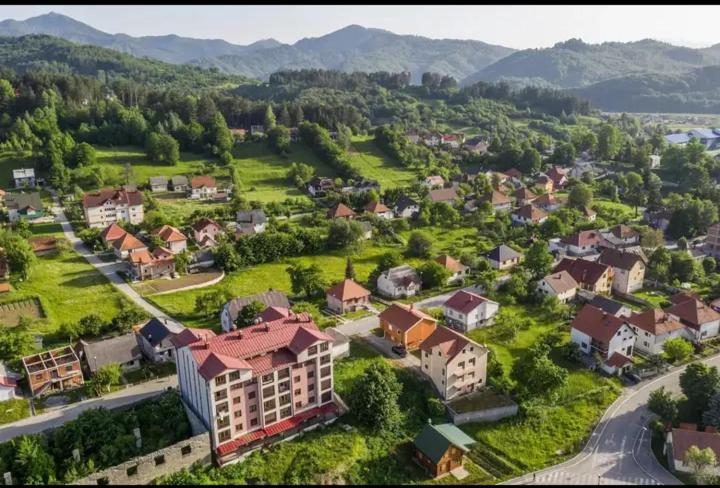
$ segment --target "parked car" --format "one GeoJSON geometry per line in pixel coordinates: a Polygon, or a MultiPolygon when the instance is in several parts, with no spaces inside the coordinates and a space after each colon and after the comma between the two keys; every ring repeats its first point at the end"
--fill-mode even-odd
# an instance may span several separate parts
{"type": "Polygon", "coordinates": [[[625,374],[624,372],[624,377],[633,384],[636,384],[643,380],[642,379],[639,375],[631,372],[626,372],[625,374]]]}
{"type": "Polygon", "coordinates": [[[394,345],[391,349],[394,353],[403,358],[407,356],[407,351],[405,347],[401,345],[394,345]]]}

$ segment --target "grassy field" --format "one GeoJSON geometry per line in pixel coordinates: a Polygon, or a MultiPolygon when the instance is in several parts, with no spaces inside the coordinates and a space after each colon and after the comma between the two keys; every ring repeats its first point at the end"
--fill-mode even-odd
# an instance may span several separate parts
{"type": "Polygon", "coordinates": [[[642,289],[633,293],[634,295],[651,303],[655,307],[661,308],[666,306],[670,303],[668,295],[659,290],[647,289],[642,289]]]}
{"type": "Polygon", "coordinates": [[[406,186],[416,181],[417,177],[415,173],[401,166],[398,162],[393,160],[381,151],[375,143],[374,138],[366,136],[358,136],[353,138],[353,142],[350,151],[350,163],[365,177],[372,179],[377,180],[383,190],[397,187],[406,186]]]}
{"type": "MultiPolygon", "coordinates": [[[[27,156],[10,152],[0,152],[0,188],[5,189],[5,190],[14,188],[14,180],[12,176],[13,169],[26,168],[35,168],[36,165],[32,158],[28,155],[27,156]]],[[[37,170],[35,176],[39,176],[37,170]]]]}
{"type": "Polygon", "coordinates": [[[25,399],[18,398],[0,402],[0,425],[17,421],[30,416],[30,409],[29,402],[25,399]]]}

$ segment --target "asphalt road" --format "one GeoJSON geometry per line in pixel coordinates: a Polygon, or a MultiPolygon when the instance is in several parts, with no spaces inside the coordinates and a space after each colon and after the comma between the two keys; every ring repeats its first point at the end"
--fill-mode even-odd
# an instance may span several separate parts
{"type": "MultiPolygon", "coordinates": [[[[661,466],[652,453],[650,445],[650,431],[644,428],[652,414],[646,407],[650,392],[662,386],[673,392],[680,393],[679,376],[685,368],[685,365],[664,375],[624,390],[623,394],[612,404],[601,421],[595,429],[587,446],[578,456],[566,462],[535,473],[536,477],[533,482],[533,473],[508,481],[502,484],[535,484],[542,485],[569,484],[631,484],[640,485],[681,484],[675,477],[661,466]]],[[[720,366],[720,355],[701,361],[712,366],[720,366]]]]}

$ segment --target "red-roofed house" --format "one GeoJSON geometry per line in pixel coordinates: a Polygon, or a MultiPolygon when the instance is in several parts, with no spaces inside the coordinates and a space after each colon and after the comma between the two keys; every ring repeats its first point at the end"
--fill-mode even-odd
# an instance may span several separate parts
{"type": "Polygon", "coordinates": [[[116,223],[112,223],[103,230],[100,235],[101,238],[106,247],[111,247],[115,241],[125,236],[128,233],[123,229],[116,223]]]}
{"type": "Polygon", "coordinates": [[[327,290],[326,295],[328,309],[338,314],[342,314],[348,311],[354,311],[367,305],[370,301],[370,297],[371,293],[366,289],[351,279],[346,279],[327,290]]]}
{"type": "Polygon", "coordinates": [[[211,248],[217,245],[218,235],[223,233],[223,229],[219,224],[212,220],[207,218],[201,218],[199,221],[192,225],[193,237],[199,248],[211,248]]]}
{"type": "Polygon", "coordinates": [[[408,351],[417,349],[422,343],[437,327],[437,320],[419,310],[412,304],[408,306],[400,303],[393,303],[392,305],[379,314],[380,324],[383,330],[385,339],[395,344],[404,346],[408,351]]]}
{"type": "Polygon", "coordinates": [[[331,219],[340,218],[352,219],[356,216],[353,210],[341,202],[339,202],[328,210],[327,217],[331,219]]]}
{"type": "Polygon", "coordinates": [[[498,303],[476,294],[465,290],[460,290],[443,304],[444,315],[449,325],[464,332],[490,324],[500,308],[498,303]]]}
{"type": "Polygon", "coordinates": [[[187,237],[176,228],[169,225],[164,225],[151,231],[150,235],[157,235],[163,242],[165,247],[175,254],[179,253],[187,249],[187,237]]]}
{"type": "Polygon", "coordinates": [[[554,187],[553,182],[546,174],[542,174],[538,176],[535,182],[535,187],[540,189],[548,193],[554,191],[554,187]]]}
{"type": "Polygon", "coordinates": [[[382,218],[389,219],[393,219],[394,215],[393,211],[387,207],[387,206],[380,202],[375,201],[371,201],[364,207],[364,211],[382,218]]]}
{"type": "Polygon", "coordinates": [[[624,317],[617,317],[591,305],[585,305],[576,316],[571,325],[571,341],[579,346],[580,350],[586,354],[598,353],[602,361],[600,367],[609,374],[618,374],[629,370],[632,364],[632,357],[637,334],[624,317]]]}
{"type": "Polygon", "coordinates": [[[600,232],[595,230],[584,230],[572,235],[561,237],[557,247],[563,248],[566,253],[573,256],[582,256],[595,253],[598,251],[598,247],[602,244],[604,240],[600,232]]]}
{"type": "Polygon", "coordinates": [[[291,314],[287,317],[253,325],[216,336],[197,337],[195,331],[184,331],[176,337],[178,381],[182,397],[210,432],[212,446],[221,465],[234,460],[249,450],[258,446],[258,441],[266,442],[280,438],[281,433],[295,433],[332,415],[337,410],[333,396],[333,378],[332,337],[319,330],[307,313],[291,314]]]}
{"type": "Polygon", "coordinates": [[[125,233],[123,236],[115,240],[112,245],[114,252],[118,258],[123,259],[127,258],[131,254],[138,252],[147,252],[148,247],[136,238],[136,237],[129,233],[125,233]]]}
{"type": "Polygon", "coordinates": [[[137,280],[154,279],[166,276],[172,276],[175,272],[175,262],[174,255],[166,248],[159,247],[151,252],[146,250],[132,253],[128,255],[127,263],[132,277],[137,280]]]}
{"type": "Polygon", "coordinates": [[[670,297],[673,304],[664,311],[678,318],[681,323],[686,326],[693,341],[696,342],[717,336],[720,328],[720,314],[694,296],[683,293],[679,293],[670,297]]]}
{"type": "Polygon", "coordinates": [[[567,182],[567,174],[569,171],[569,169],[561,168],[557,166],[553,166],[546,174],[549,179],[553,181],[553,189],[557,190],[565,186],[567,182]]]}
{"type": "Polygon", "coordinates": [[[532,204],[528,204],[518,209],[511,213],[511,219],[514,225],[540,224],[547,219],[547,213],[532,204]]]}
{"type": "Polygon", "coordinates": [[[469,276],[470,268],[448,255],[441,255],[435,258],[436,262],[446,268],[450,273],[448,280],[448,284],[452,284],[469,276]]]}
{"type": "Polygon", "coordinates": [[[142,194],[137,191],[128,191],[121,189],[103,189],[97,192],[83,194],[82,205],[86,222],[89,227],[99,228],[103,228],[114,222],[127,221],[133,224],[138,224],[142,223],[144,216],[142,194]]]}
{"type": "Polygon", "coordinates": [[[486,375],[488,350],[482,345],[469,339],[463,335],[448,328],[440,326],[421,344],[421,369],[423,373],[430,377],[441,397],[446,400],[450,400],[459,396],[471,393],[484,386],[486,382],[486,375]]]}
{"type": "Polygon", "coordinates": [[[640,313],[635,313],[626,319],[636,333],[637,337],[635,345],[637,349],[652,354],[658,354],[662,352],[664,343],[669,339],[680,337],[688,339],[690,335],[686,328],[677,318],[660,309],[653,309],[640,313]]]}
{"type": "Polygon", "coordinates": [[[491,190],[491,192],[487,194],[480,198],[480,201],[488,201],[491,205],[494,211],[508,210],[512,208],[512,199],[503,193],[496,190],[491,190]]]}
{"type": "Polygon", "coordinates": [[[582,289],[586,289],[595,293],[608,294],[610,293],[614,276],[613,267],[582,259],[577,259],[563,258],[559,264],[554,268],[553,273],[557,273],[564,270],[569,273],[582,289]]]}
{"type": "MultiPolygon", "coordinates": [[[[716,430],[706,427],[706,432],[701,432],[694,428],[681,424],[679,428],[673,428],[667,435],[664,450],[673,470],[688,473],[693,473],[693,466],[687,462],[686,455],[687,450],[692,446],[696,446],[701,449],[710,448],[714,453],[716,457],[720,459],[720,435],[716,430]]],[[[716,465],[708,468],[708,472],[717,476],[720,475],[720,465],[716,465]]]]}
{"type": "Polygon", "coordinates": [[[217,183],[213,176],[196,176],[191,178],[188,197],[192,199],[212,199],[216,193],[217,195],[217,183]]]}

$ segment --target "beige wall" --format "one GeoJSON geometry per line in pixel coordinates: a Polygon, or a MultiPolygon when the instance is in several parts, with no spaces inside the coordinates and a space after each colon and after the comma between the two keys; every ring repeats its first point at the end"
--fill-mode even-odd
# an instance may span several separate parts
{"type": "Polygon", "coordinates": [[[475,344],[470,344],[463,348],[465,352],[461,352],[451,359],[444,355],[439,347],[434,347],[430,352],[423,351],[421,357],[421,369],[431,380],[443,399],[449,400],[482,387],[486,384],[487,351],[475,344]],[[474,365],[470,363],[474,358],[474,365]]]}

